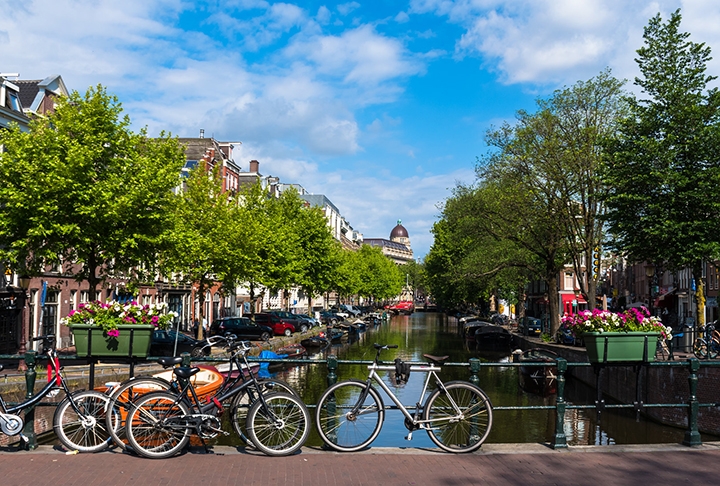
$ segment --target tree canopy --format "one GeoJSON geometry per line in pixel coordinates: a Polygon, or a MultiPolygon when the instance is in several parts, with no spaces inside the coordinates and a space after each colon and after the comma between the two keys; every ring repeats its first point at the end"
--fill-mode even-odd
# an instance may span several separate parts
{"type": "Polygon", "coordinates": [[[75,91],[66,99],[59,99],[56,111],[49,116],[32,119],[28,132],[21,132],[17,126],[0,133],[0,145],[5,146],[0,158],[0,240],[6,243],[0,249],[0,257],[19,272],[38,273],[48,264],[64,264],[64,273],[89,282],[92,295],[108,272],[152,266],[161,234],[168,228],[172,190],[179,182],[179,175],[185,159],[183,151],[176,139],[164,134],[157,138],[148,138],[144,129],[135,134],[129,129],[130,119],[122,114],[121,104],[101,86],[89,88],[84,97],[75,91]]]}

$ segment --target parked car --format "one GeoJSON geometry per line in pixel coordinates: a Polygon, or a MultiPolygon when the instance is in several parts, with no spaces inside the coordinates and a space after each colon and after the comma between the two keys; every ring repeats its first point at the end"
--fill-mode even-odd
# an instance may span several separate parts
{"type": "Polygon", "coordinates": [[[259,313],[254,315],[254,320],[256,324],[266,326],[272,328],[274,334],[277,335],[291,336],[296,330],[295,324],[291,321],[270,313],[259,313]]]}
{"type": "Polygon", "coordinates": [[[301,316],[297,314],[293,314],[289,312],[285,311],[275,310],[271,310],[266,312],[275,315],[284,319],[290,321],[294,324],[296,329],[300,332],[305,332],[313,326],[313,322],[309,319],[301,316]]]}
{"type": "Polygon", "coordinates": [[[348,304],[340,304],[340,309],[346,312],[352,317],[359,317],[362,313],[362,311],[356,307],[352,305],[348,304]]]}
{"type": "Polygon", "coordinates": [[[190,353],[194,357],[200,357],[210,355],[210,347],[205,340],[198,340],[183,333],[173,330],[158,330],[153,331],[149,353],[150,356],[177,356],[185,352],[190,353]],[[177,349],[176,346],[176,336],[177,338],[177,349]]]}
{"type": "Polygon", "coordinates": [[[305,314],[298,314],[298,316],[299,316],[306,319],[311,322],[313,327],[319,326],[321,323],[320,321],[309,315],[305,314]]]}
{"type": "Polygon", "coordinates": [[[342,309],[338,306],[334,306],[329,309],[329,311],[344,319],[349,318],[350,314],[342,309]]]}
{"type": "Polygon", "coordinates": [[[331,325],[335,324],[344,320],[345,318],[331,311],[320,311],[321,322],[326,325],[331,325]]]}
{"type": "Polygon", "coordinates": [[[273,333],[273,329],[267,326],[259,325],[247,317],[227,317],[218,319],[212,322],[210,330],[211,335],[218,335],[233,334],[240,339],[266,341],[272,337],[273,333]]]}
{"type": "Polygon", "coordinates": [[[523,335],[527,335],[531,336],[536,335],[541,335],[542,331],[542,323],[540,319],[532,317],[526,317],[522,319],[521,318],[518,328],[523,335]]]}

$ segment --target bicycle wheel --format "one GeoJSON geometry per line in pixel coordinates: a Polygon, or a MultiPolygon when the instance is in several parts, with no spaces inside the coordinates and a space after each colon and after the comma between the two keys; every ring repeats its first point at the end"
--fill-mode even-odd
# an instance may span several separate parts
{"type": "Polygon", "coordinates": [[[695,355],[698,359],[706,359],[708,352],[708,347],[706,341],[702,338],[697,338],[693,345],[693,351],[695,355]]]}
{"type": "Polygon", "coordinates": [[[179,401],[177,396],[167,392],[154,392],[143,395],[136,400],[127,417],[126,424],[126,434],[130,447],[140,455],[150,458],[164,458],[172,456],[184,447],[189,441],[191,430],[186,425],[185,417],[190,414],[189,408],[183,401],[179,401]]]}
{"type": "Polygon", "coordinates": [[[707,352],[708,358],[713,359],[714,359],[718,356],[720,349],[720,344],[714,339],[712,340],[711,340],[707,347],[707,352]]]}
{"type": "MultiPolygon", "coordinates": [[[[230,408],[231,412],[231,421],[233,428],[239,437],[246,443],[248,447],[254,447],[254,445],[247,435],[246,430],[246,425],[248,412],[253,403],[257,400],[256,396],[257,392],[254,386],[250,385],[244,390],[236,394],[232,401],[230,408]]],[[[296,391],[287,383],[281,380],[269,378],[267,379],[259,379],[257,380],[263,394],[266,395],[273,392],[287,393],[299,397],[296,391]]]]}
{"type": "Polygon", "coordinates": [[[108,424],[107,422],[108,431],[114,443],[122,449],[126,449],[127,445],[127,441],[125,433],[125,427],[127,415],[134,401],[143,394],[155,391],[165,391],[171,389],[171,385],[168,381],[158,378],[147,376],[141,376],[128,379],[122,383],[115,389],[110,397],[110,407],[114,408],[118,411],[120,421],[118,427],[112,428],[109,422],[112,416],[107,416],[108,424]]]}
{"type": "Polygon", "coordinates": [[[443,450],[454,453],[471,452],[479,448],[486,439],[492,426],[492,406],[490,400],[480,388],[467,382],[456,381],[445,383],[445,391],[437,388],[428,399],[424,408],[424,420],[429,421],[425,426],[429,436],[434,443],[443,450]]]}
{"type": "Polygon", "coordinates": [[[250,439],[260,451],[271,456],[280,456],[293,454],[303,446],[309,434],[311,421],[309,411],[301,399],[294,395],[283,393],[273,393],[263,396],[264,400],[257,399],[249,410],[247,418],[247,431],[250,439]]]}
{"type": "Polygon", "coordinates": [[[657,343],[656,348],[655,359],[659,361],[664,361],[668,360],[669,356],[669,349],[667,343],[664,339],[660,338],[657,343]]]}
{"type": "Polygon", "coordinates": [[[384,420],[384,407],[381,397],[371,386],[363,402],[359,403],[362,394],[368,386],[364,381],[351,380],[338,383],[329,387],[323,394],[318,402],[316,412],[316,425],[320,436],[327,446],[341,452],[353,452],[366,448],[378,436],[384,420]],[[358,410],[354,415],[350,412],[357,406],[358,410]]]}
{"type": "Polygon", "coordinates": [[[56,409],[53,420],[53,428],[61,443],[68,449],[83,452],[96,452],[104,450],[110,443],[111,439],[109,431],[118,427],[119,421],[119,414],[108,406],[110,399],[106,394],[91,390],[73,393],[63,400],[56,409]],[[106,422],[106,412],[109,416],[106,422]],[[106,423],[110,424],[109,429],[106,423]]]}

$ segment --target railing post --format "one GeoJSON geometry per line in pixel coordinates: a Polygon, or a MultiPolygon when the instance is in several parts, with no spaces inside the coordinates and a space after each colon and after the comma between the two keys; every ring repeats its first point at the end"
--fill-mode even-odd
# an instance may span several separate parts
{"type": "Polygon", "coordinates": [[[334,385],[337,381],[337,372],[336,374],[338,364],[337,361],[337,357],[334,355],[329,355],[327,358],[327,366],[328,370],[327,379],[328,386],[334,385]]]}
{"type": "Polygon", "coordinates": [[[555,449],[568,448],[566,436],[564,432],[564,417],[566,409],[566,404],[564,398],[565,374],[567,370],[567,360],[561,357],[556,359],[557,375],[556,379],[557,383],[556,410],[556,430],[552,447],[555,449]]]}
{"type": "Polygon", "coordinates": [[[683,444],[687,446],[697,446],[702,444],[701,438],[698,429],[698,421],[699,403],[697,399],[698,371],[700,367],[699,361],[695,358],[688,359],[690,374],[688,378],[690,394],[688,402],[688,428],[685,434],[683,444]]]}
{"type": "Polygon", "coordinates": [[[480,369],[480,360],[477,358],[469,358],[470,368],[470,376],[469,381],[478,387],[480,382],[478,374],[480,369]]]}
{"type": "MultiPolygon", "coordinates": [[[[26,388],[26,399],[30,399],[33,397],[36,378],[36,373],[35,368],[37,352],[33,350],[30,350],[25,352],[25,362],[28,368],[25,372],[26,388]]],[[[34,406],[25,410],[24,415],[24,425],[23,434],[27,442],[27,450],[33,450],[37,448],[37,439],[35,431],[34,414],[35,408],[34,406]]]]}

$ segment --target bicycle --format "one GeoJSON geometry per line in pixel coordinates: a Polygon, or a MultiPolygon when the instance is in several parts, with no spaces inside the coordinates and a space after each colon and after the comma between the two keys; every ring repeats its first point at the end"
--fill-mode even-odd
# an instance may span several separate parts
{"type": "MultiPolygon", "coordinates": [[[[175,394],[180,393],[182,386],[177,380],[170,381],[154,376],[141,376],[130,378],[109,390],[110,398],[109,407],[116,409],[120,415],[120,423],[116,429],[110,429],[108,424],[109,431],[114,443],[122,449],[127,449],[128,445],[125,433],[126,418],[133,403],[142,395],[156,391],[168,391],[175,394]]],[[[250,447],[255,447],[248,437],[244,428],[247,412],[256,399],[255,389],[249,388],[228,399],[231,412],[231,423],[238,436],[250,447]]],[[[248,378],[241,371],[243,367],[237,352],[231,356],[228,375],[221,388],[214,394],[217,396],[241,383],[245,382],[248,378]]],[[[298,396],[295,390],[287,383],[282,380],[273,378],[257,378],[263,393],[280,392],[287,393],[298,396]]],[[[229,345],[236,340],[234,335],[208,337],[207,348],[224,343],[229,345]]],[[[182,361],[182,357],[160,357],[157,362],[164,368],[180,365],[182,361]]]]}
{"type": "MultiPolygon", "coordinates": [[[[673,356],[671,349],[673,336],[671,333],[667,338],[663,338],[662,336],[658,338],[656,346],[655,359],[659,361],[666,361],[673,356]]],[[[683,335],[678,335],[679,338],[683,335]]]]}
{"type": "Polygon", "coordinates": [[[125,425],[125,433],[132,449],[142,456],[150,458],[163,458],[172,456],[183,448],[189,442],[191,434],[198,435],[206,448],[205,439],[213,438],[220,434],[230,435],[222,429],[219,417],[223,411],[222,403],[232,399],[235,405],[244,400],[246,393],[254,393],[255,399],[250,402],[245,424],[249,439],[257,449],[268,455],[275,456],[292,454],[302,447],[309,433],[310,416],[306,406],[296,394],[276,392],[263,393],[263,385],[250,370],[246,355],[251,348],[248,342],[228,342],[229,349],[234,355],[234,359],[241,359],[248,367],[248,377],[243,383],[236,386],[227,386],[224,391],[208,399],[207,403],[200,403],[190,378],[201,369],[184,367],[175,368],[174,372],[182,386],[179,393],[153,392],[140,396],[130,408],[125,425]]]}
{"type": "Polygon", "coordinates": [[[106,424],[110,423],[110,428],[116,428],[119,424],[119,417],[108,407],[109,396],[94,390],[71,392],[65,377],[62,373],[57,352],[54,347],[55,335],[47,335],[35,338],[32,341],[42,341],[42,354],[47,355],[49,359],[48,368],[48,382],[41,391],[30,398],[13,406],[8,406],[0,395],[0,430],[5,434],[11,436],[20,434],[23,442],[27,444],[29,439],[21,434],[25,422],[18,413],[35,407],[46,397],[52,396],[60,391],[65,392],[65,397],[58,405],[53,418],[53,428],[61,443],[68,449],[83,452],[98,452],[104,450],[110,443],[111,439],[106,424]],[[105,419],[109,409],[112,416],[107,420],[105,419]]]}
{"type": "Polygon", "coordinates": [[[703,337],[699,337],[694,341],[693,348],[693,352],[698,359],[704,359],[708,358],[713,359],[717,357],[720,352],[720,332],[717,331],[715,327],[715,322],[706,324],[703,330],[703,337]]]}
{"type": "Polygon", "coordinates": [[[429,364],[409,366],[396,360],[396,366],[381,365],[379,359],[382,350],[393,349],[399,346],[374,344],[376,355],[372,365],[368,365],[369,373],[366,381],[356,380],[343,381],[330,386],[319,399],[316,411],[316,425],[321,438],[332,449],[342,452],[354,452],[365,448],[371,444],[379,434],[384,421],[385,408],[381,396],[373,386],[373,381],[386,393],[405,417],[405,425],[409,432],[406,439],[411,441],[413,430],[424,429],[435,444],[445,451],[457,453],[477,450],[486,439],[492,426],[492,404],[487,395],[478,387],[468,382],[460,381],[442,382],[437,375],[448,356],[441,357],[424,354],[429,364]],[[408,376],[411,371],[428,373],[413,415],[410,413],[378,375],[378,371],[393,371],[408,376]],[[423,405],[419,404],[429,390],[429,384],[433,378],[437,388],[430,393],[423,405]]]}

